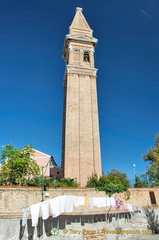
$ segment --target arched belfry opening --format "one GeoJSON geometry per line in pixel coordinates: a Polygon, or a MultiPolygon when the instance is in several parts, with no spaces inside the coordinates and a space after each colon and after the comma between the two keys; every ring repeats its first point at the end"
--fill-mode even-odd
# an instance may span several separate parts
{"type": "Polygon", "coordinates": [[[89,53],[88,51],[84,51],[84,59],[83,57],[84,62],[90,62],[90,58],[89,53]]]}

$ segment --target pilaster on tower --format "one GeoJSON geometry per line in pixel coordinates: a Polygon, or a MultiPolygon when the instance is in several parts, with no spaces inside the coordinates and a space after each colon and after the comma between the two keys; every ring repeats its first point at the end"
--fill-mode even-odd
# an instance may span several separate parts
{"type": "Polygon", "coordinates": [[[66,35],[64,45],[63,57],[66,63],[66,69],[64,83],[64,90],[65,94],[64,105],[63,138],[62,151],[62,164],[65,178],[74,178],[81,186],[85,186],[89,177],[94,173],[101,177],[101,167],[100,144],[99,134],[98,111],[96,81],[96,74],[97,70],[94,66],[94,51],[97,41],[97,39],[92,36],[93,31],[89,26],[82,12],[82,8],[76,8],[76,13],[69,29],[69,34],[66,35]]]}

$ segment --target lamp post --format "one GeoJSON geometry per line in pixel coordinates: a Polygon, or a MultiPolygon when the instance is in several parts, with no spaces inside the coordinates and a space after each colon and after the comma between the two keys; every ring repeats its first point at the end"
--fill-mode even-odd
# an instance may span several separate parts
{"type": "Polygon", "coordinates": [[[136,178],[136,169],[135,171],[136,164],[133,164],[134,169],[133,167],[134,175],[136,178]]]}
{"type": "Polygon", "coordinates": [[[133,168],[134,176],[134,185],[135,187],[136,179],[136,169],[135,171],[136,164],[133,164],[133,168]]]}
{"type": "Polygon", "coordinates": [[[134,169],[133,167],[134,175],[136,178],[136,169],[135,171],[136,164],[133,164],[134,169]]]}
{"type": "Polygon", "coordinates": [[[45,201],[44,200],[44,167],[42,165],[42,191],[41,196],[42,194],[42,198],[41,202],[45,201]]]}

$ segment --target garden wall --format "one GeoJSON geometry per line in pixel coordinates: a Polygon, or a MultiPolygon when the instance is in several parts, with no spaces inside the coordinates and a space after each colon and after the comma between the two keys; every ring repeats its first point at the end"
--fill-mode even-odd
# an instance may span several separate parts
{"type": "MultiPolygon", "coordinates": [[[[21,216],[23,207],[28,206],[41,201],[41,188],[35,187],[8,187],[0,186],[0,218],[21,216]]],[[[129,188],[130,194],[130,198],[127,202],[133,205],[140,207],[148,206],[152,205],[154,206],[159,205],[159,188],[158,187],[154,188],[129,188]]],[[[81,188],[61,188],[55,189],[51,188],[44,192],[45,196],[45,200],[58,196],[63,195],[75,195],[79,196],[98,197],[103,197],[108,196],[102,191],[96,191],[95,189],[81,188]]],[[[76,214],[82,212],[83,214],[92,213],[87,205],[80,208],[74,210],[76,214]]],[[[114,194],[113,197],[118,198],[125,201],[125,193],[120,193],[118,194],[114,194]]],[[[104,212],[108,210],[104,208],[93,208],[93,213],[104,212]]],[[[110,210],[113,211],[113,209],[110,210]]]]}

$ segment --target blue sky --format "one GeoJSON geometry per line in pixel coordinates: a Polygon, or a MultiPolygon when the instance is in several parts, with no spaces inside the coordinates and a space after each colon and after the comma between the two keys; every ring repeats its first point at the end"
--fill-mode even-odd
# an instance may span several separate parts
{"type": "Polygon", "coordinates": [[[79,6],[83,8],[83,13],[94,32],[94,37],[98,39],[95,55],[95,65],[98,70],[98,75],[97,79],[101,144],[102,165],[105,173],[113,168],[126,173],[130,179],[134,179],[133,164],[136,163],[136,171],[138,175],[145,172],[145,164],[142,159],[142,155],[154,144],[154,134],[159,131],[159,113],[158,109],[159,101],[159,33],[158,27],[159,23],[159,0],[153,0],[77,0],[60,1],[46,0],[15,0],[0,0],[0,122],[0,146],[12,142],[15,147],[20,148],[27,144],[31,144],[35,148],[53,156],[59,166],[61,161],[62,118],[63,106],[63,88],[62,84],[65,66],[62,54],[64,38],[73,19],[76,7],[79,6]]]}

